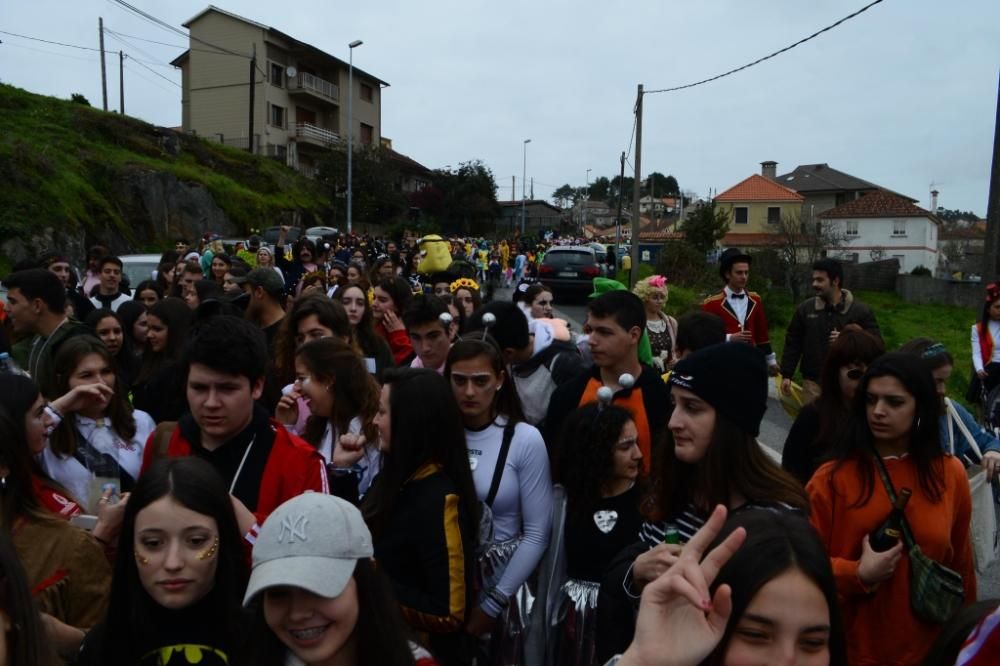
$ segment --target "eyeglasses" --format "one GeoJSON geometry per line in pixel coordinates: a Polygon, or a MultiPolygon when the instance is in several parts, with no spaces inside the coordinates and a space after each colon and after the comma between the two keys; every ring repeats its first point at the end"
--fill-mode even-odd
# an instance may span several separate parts
{"type": "Polygon", "coordinates": [[[850,368],[846,373],[846,377],[851,380],[854,381],[860,380],[863,376],[866,370],[859,368],[850,368]]]}

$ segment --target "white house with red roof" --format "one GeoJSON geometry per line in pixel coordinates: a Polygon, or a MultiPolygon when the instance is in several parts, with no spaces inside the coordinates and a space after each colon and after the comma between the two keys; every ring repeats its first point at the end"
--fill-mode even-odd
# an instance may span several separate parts
{"type": "Polygon", "coordinates": [[[883,189],[879,189],[820,214],[820,218],[830,222],[846,240],[844,246],[830,249],[830,255],[863,263],[879,259],[899,259],[901,273],[908,273],[920,265],[934,272],[938,265],[940,221],[934,214],[916,205],[909,199],[883,189]]]}

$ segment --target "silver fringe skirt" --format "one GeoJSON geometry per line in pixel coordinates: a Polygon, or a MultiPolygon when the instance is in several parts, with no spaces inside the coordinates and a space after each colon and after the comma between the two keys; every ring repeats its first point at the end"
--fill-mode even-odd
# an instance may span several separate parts
{"type": "Polygon", "coordinates": [[[595,662],[597,603],[600,586],[597,582],[569,579],[561,586],[559,602],[556,611],[555,658],[554,663],[558,666],[592,666],[595,662]]]}
{"type": "MultiPolygon", "coordinates": [[[[500,614],[492,632],[482,640],[488,643],[484,647],[489,660],[485,663],[477,663],[477,666],[521,666],[524,662],[524,644],[534,597],[526,581],[516,591],[505,611],[500,614]]],[[[481,595],[494,587],[499,582],[520,542],[520,537],[506,541],[492,543],[478,558],[478,570],[481,595]]]]}

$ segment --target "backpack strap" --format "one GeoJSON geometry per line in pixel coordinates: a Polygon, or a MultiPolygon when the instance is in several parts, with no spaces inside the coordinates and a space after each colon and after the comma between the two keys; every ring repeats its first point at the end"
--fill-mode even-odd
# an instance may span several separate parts
{"type": "Polygon", "coordinates": [[[515,424],[509,422],[504,428],[502,442],[488,495],[485,500],[485,504],[491,508],[497,494],[502,477],[505,464],[514,433],[515,428],[515,424]]]}

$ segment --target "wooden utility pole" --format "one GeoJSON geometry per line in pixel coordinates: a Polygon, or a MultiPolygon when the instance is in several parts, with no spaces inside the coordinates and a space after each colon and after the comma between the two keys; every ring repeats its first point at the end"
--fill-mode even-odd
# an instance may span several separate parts
{"type": "Polygon", "coordinates": [[[512,175],[512,191],[511,202],[516,201],[516,176],[512,175]]]}
{"type": "Polygon", "coordinates": [[[1000,278],[1000,82],[998,82],[998,90],[992,162],[987,212],[987,229],[984,258],[983,282],[992,282],[1000,278]]]}
{"type": "Polygon", "coordinates": [[[119,50],[120,70],[120,114],[125,115],[124,92],[124,56],[123,51],[119,50]]]}
{"type": "Polygon", "coordinates": [[[250,64],[249,97],[249,122],[248,145],[248,150],[252,155],[254,152],[254,116],[255,94],[256,66],[256,45],[254,42],[250,64]]]}
{"type": "Polygon", "coordinates": [[[620,176],[618,190],[618,210],[616,218],[616,231],[615,244],[614,265],[616,272],[619,260],[618,252],[621,244],[621,221],[623,207],[624,191],[625,152],[622,151],[620,161],[620,176]]]}
{"type": "Polygon", "coordinates": [[[643,98],[643,84],[638,84],[637,99],[635,108],[636,120],[635,153],[633,199],[631,242],[631,270],[629,278],[629,289],[633,287],[638,280],[639,266],[639,249],[640,217],[639,206],[641,191],[641,152],[642,130],[643,98]]]}
{"type": "Polygon", "coordinates": [[[103,18],[99,16],[99,34],[101,70],[103,110],[108,112],[107,82],[104,39],[103,18]]]}

